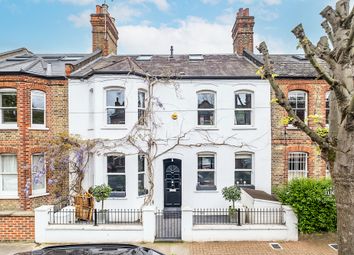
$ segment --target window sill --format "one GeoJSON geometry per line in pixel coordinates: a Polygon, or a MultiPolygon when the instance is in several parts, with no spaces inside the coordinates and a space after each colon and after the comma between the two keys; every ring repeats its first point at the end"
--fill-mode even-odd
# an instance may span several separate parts
{"type": "Polygon", "coordinates": [[[0,126],[0,130],[18,130],[18,126],[16,125],[7,125],[3,124],[1,125],[0,126]]]}
{"type": "Polygon", "coordinates": [[[34,194],[28,197],[30,198],[34,198],[46,196],[50,195],[50,193],[41,193],[37,194],[34,194]]]}
{"type": "Polygon", "coordinates": [[[220,129],[214,126],[198,126],[194,128],[196,129],[194,130],[209,130],[216,131],[220,129]]]}
{"type": "Polygon", "coordinates": [[[101,130],[127,130],[128,128],[124,125],[121,126],[119,125],[115,126],[107,126],[101,127],[101,130]]]}
{"type": "Polygon", "coordinates": [[[32,130],[42,130],[47,131],[50,129],[46,127],[32,127],[34,126],[30,127],[27,129],[32,130]]]}
{"type": "Polygon", "coordinates": [[[0,193],[0,200],[17,200],[20,198],[16,195],[1,195],[0,193]]]}
{"type": "Polygon", "coordinates": [[[257,128],[253,126],[235,126],[231,129],[234,130],[257,130],[257,128]]]}
{"type": "Polygon", "coordinates": [[[219,191],[215,190],[195,190],[194,193],[219,193],[219,191]]]}
{"type": "Polygon", "coordinates": [[[210,186],[202,186],[198,184],[197,183],[196,190],[197,191],[199,191],[206,192],[204,191],[208,192],[213,191],[217,191],[217,189],[216,185],[210,186]]]}
{"type": "Polygon", "coordinates": [[[107,200],[128,200],[128,198],[126,197],[111,197],[107,198],[107,200]]]}

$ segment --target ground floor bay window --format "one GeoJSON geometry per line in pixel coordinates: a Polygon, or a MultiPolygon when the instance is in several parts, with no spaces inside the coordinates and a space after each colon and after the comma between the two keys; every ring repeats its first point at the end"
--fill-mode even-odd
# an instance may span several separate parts
{"type": "Polygon", "coordinates": [[[17,164],[17,159],[16,155],[10,154],[1,154],[0,157],[0,198],[3,197],[16,197],[18,194],[18,185],[17,164]]]}
{"type": "Polygon", "coordinates": [[[308,173],[308,154],[304,152],[290,152],[288,155],[288,179],[289,181],[296,178],[306,178],[308,173]]]}
{"type": "Polygon", "coordinates": [[[142,196],[147,194],[148,190],[147,189],[147,180],[146,171],[145,166],[146,168],[145,160],[145,156],[143,155],[139,155],[138,158],[138,196],[142,196]]]}
{"type": "Polygon", "coordinates": [[[108,155],[107,158],[107,182],[108,184],[112,189],[111,197],[125,197],[126,195],[126,185],[125,164],[125,156],[123,155],[108,155]]]}
{"type": "Polygon", "coordinates": [[[44,154],[36,154],[32,155],[32,164],[31,168],[32,172],[32,195],[36,195],[45,194],[46,192],[46,176],[45,165],[44,154]]]}

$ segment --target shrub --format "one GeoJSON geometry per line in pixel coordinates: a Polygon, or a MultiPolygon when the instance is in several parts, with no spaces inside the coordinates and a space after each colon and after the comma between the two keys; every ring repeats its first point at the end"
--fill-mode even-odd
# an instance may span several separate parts
{"type": "Polygon", "coordinates": [[[101,185],[95,186],[95,187],[91,189],[92,193],[92,194],[97,201],[98,202],[102,202],[101,210],[103,210],[104,206],[104,200],[106,200],[110,195],[112,191],[112,188],[109,186],[105,184],[103,184],[101,185]]]}
{"type": "Polygon", "coordinates": [[[222,190],[222,194],[225,200],[232,202],[232,208],[234,211],[235,207],[235,202],[239,200],[240,200],[241,196],[241,191],[239,187],[237,186],[232,186],[228,187],[224,187],[222,190]]]}
{"type": "Polygon", "coordinates": [[[329,179],[314,180],[316,179],[294,179],[286,185],[275,190],[275,193],[281,202],[292,207],[297,215],[298,219],[298,227],[300,232],[305,233],[336,231],[336,210],[335,197],[332,192],[332,181],[329,179]]]}

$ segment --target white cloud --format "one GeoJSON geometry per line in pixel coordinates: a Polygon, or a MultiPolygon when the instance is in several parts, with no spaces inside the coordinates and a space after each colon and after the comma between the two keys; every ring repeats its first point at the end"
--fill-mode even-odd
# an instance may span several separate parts
{"type": "Polygon", "coordinates": [[[209,4],[214,5],[219,3],[221,1],[219,0],[201,0],[201,2],[205,4],[209,4]]]}
{"type": "Polygon", "coordinates": [[[151,3],[155,5],[156,5],[157,8],[162,11],[166,11],[168,10],[170,6],[168,2],[168,0],[128,0],[129,3],[134,4],[138,4],[151,3]]]}
{"type": "Polygon", "coordinates": [[[119,27],[120,36],[119,43],[119,53],[129,53],[133,54],[152,53],[159,54],[163,53],[168,54],[171,45],[174,46],[176,54],[183,53],[232,53],[232,48],[231,29],[229,25],[222,24],[213,22],[209,22],[203,19],[196,17],[190,17],[186,20],[179,22],[177,27],[170,27],[166,26],[158,27],[142,25],[132,25],[119,27]]]}
{"type": "Polygon", "coordinates": [[[93,4],[97,1],[95,0],[60,0],[60,2],[65,3],[79,5],[84,5],[93,4]]]}
{"type": "Polygon", "coordinates": [[[74,25],[74,26],[79,28],[81,27],[85,27],[90,25],[89,20],[90,22],[90,14],[92,13],[91,10],[86,10],[80,13],[81,14],[75,15],[73,14],[68,17],[68,20],[72,22],[74,25]]]}
{"type": "Polygon", "coordinates": [[[282,0],[263,0],[263,3],[267,5],[278,5],[282,3],[282,0]]]}

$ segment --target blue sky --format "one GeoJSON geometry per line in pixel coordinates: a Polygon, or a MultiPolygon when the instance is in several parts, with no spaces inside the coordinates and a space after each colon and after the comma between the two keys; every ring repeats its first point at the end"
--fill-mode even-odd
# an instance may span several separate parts
{"type": "MultiPolygon", "coordinates": [[[[290,31],[293,27],[302,21],[310,38],[316,42],[323,33],[320,26],[321,18],[319,13],[327,4],[333,4],[336,0],[113,0],[107,0],[110,12],[116,19],[119,33],[118,54],[168,53],[170,45],[174,45],[175,53],[232,53],[231,29],[235,19],[235,12],[242,7],[249,7],[256,20],[255,31],[256,44],[263,40],[267,42],[272,53],[295,53],[297,43],[290,31]]],[[[102,4],[104,0],[0,0],[0,29],[1,33],[0,46],[0,52],[21,47],[25,47],[36,53],[84,52],[91,52],[91,30],[89,20],[89,14],[95,11],[95,4],[102,4]]]]}

